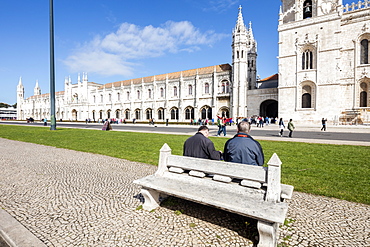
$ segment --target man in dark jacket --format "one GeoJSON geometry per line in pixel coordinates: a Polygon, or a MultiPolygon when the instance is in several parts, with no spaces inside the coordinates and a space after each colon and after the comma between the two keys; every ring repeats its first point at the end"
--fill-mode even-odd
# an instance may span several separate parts
{"type": "Polygon", "coordinates": [[[196,134],[185,141],[183,151],[183,155],[186,156],[198,158],[210,159],[215,160],[220,160],[222,156],[222,154],[220,151],[216,151],[214,145],[212,141],[208,139],[209,134],[209,130],[207,126],[201,126],[196,134]]]}
{"type": "Polygon", "coordinates": [[[239,163],[262,166],[264,163],[264,156],[262,148],[260,144],[249,135],[250,129],[250,123],[246,121],[241,121],[237,126],[237,130],[238,132],[233,138],[228,140],[225,144],[224,149],[224,160],[230,162],[239,163]]]}

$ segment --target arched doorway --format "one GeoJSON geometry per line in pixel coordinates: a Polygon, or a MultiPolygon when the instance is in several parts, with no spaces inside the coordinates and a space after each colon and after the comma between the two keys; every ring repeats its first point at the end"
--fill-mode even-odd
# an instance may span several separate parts
{"type": "Polygon", "coordinates": [[[72,119],[73,121],[77,121],[77,110],[73,109],[72,112],[72,119]]]}
{"type": "Polygon", "coordinates": [[[217,115],[221,117],[224,117],[229,118],[230,116],[230,111],[228,107],[221,107],[223,108],[219,108],[221,109],[219,110],[217,115]]]}
{"type": "Polygon", "coordinates": [[[263,102],[262,102],[260,106],[260,116],[266,116],[272,118],[278,117],[278,101],[274,100],[267,100],[263,102]]]}

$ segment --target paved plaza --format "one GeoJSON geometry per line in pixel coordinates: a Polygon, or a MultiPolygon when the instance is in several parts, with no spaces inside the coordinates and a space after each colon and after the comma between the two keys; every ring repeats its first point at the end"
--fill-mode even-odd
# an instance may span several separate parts
{"type": "MultiPolygon", "coordinates": [[[[0,208],[6,211],[23,225],[47,246],[226,246],[254,246],[256,232],[256,221],[244,217],[209,207],[178,199],[169,200],[161,207],[150,213],[139,208],[143,200],[139,193],[141,189],[131,181],[156,172],[156,167],[145,164],[94,154],[86,153],[3,139],[0,138],[1,162],[0,191],[0,208]]],[[[336,199],[295,192],[287,215],[288,222],[280,229],[280,246],[370,246],[370,206],[336,199]]]]}

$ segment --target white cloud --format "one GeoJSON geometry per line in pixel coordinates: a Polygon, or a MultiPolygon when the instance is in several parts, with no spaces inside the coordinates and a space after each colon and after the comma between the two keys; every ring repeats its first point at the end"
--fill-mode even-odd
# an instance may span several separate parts
{"type": "Polygon", "coordinates": [[[148,26],[142,27],[128,23],[121,24],[117,31],[109,34],[103,37],[98,36],[75,50],[74,54],[67,57],[64,62],[73,72],[86,71],[106,76],[119,75],[128,76],[132,75],[133,67],[140,60],[152,57],[156,57],[165,55],[169,53],[188,52],[193,52],[202,48],[200,46],[210,46],[221,39],[228,36],[224,34],[218,34],[213,31],[202,32],[187,21],[175,22],[169,21],[159,27],[148,26]]]}

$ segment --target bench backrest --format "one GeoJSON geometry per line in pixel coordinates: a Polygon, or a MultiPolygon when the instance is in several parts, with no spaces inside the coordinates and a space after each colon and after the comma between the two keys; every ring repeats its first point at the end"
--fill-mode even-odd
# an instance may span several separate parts
{"type": "Polygon", "coordinates": [[[187,173],[191,176],[203,178],[203,177],[212,176],[214,180],[227,183],[237,180],[241,184],[239,185],[257,189],[260,189],[266,186],[266,193],[265,200],[270,201],[277,202],[281,201],[281,186],[280,181],[281,173],[280,169],[281,161],[275,153],[268,162],[268,167],[257,166],[235,163],[195,158],[183,156],[172,155],[170,147],[166,144],[161,147],[158,169],[155,175],[161,176],[166,172],[183,173],[187,173]]]}

